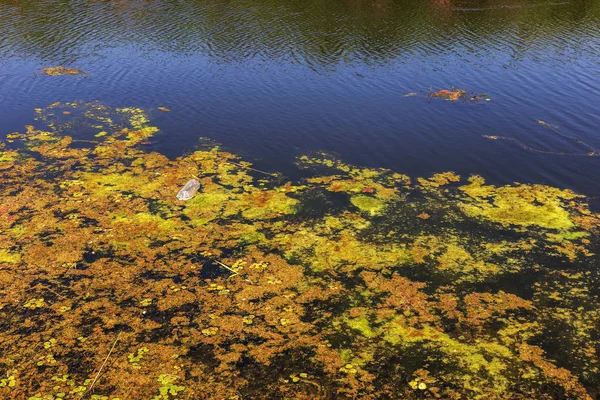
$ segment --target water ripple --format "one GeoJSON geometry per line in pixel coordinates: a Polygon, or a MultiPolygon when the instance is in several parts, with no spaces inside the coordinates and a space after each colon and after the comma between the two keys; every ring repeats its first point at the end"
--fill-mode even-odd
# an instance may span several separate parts
{"type": "Polygon", "coordinates": [[[194,147],[198,136],[209,136],[237,150],[241,148],[259,158],[276,160],[299,151],[335,150],[360,163],[390,167],[420,176],[434,170],[453,169],[465,173],[484,171],[498,181],[555,179],[561,185],[587,184],[600,180],[600,170],[588,161],[565,161],[528,153],[509,144],[486,141],[481,135],[507,136],[548,149],[572,146],[547,136],[534,121],[541,118],[600,148],[596,127],[600,122],[596,107],[600,100],[600,2],[591,0],[488,0],[483,7],[481,0],[332,0],[116,0],[0,0],[0,115],[6,129],[16,129],[29,121],[24,112],[59,100],[98,99],[117,105],[168,106],[174,112],[158,116],[169,133],[157,138],[164,150],[175,156],[194,147]],[[429,88],[448,88],[452,85],[492,96],[490,104],[461,104],[402,96],[408,92],[426,93],[429,88]],[[88,71],[90,78],[33,78],[42,66],[68,64],[88,71]],[[570,173],[578,168],[586,171],[585,177],[570,173]]]}

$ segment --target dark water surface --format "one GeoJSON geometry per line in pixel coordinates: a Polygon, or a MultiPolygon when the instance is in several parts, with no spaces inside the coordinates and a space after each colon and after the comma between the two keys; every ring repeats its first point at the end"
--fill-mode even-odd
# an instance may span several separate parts
{"type": "Polygon", "coordinates": [[[155,141],[156,148],[172,157],[193,150],[201,136],[208,137],[258,163],[263,169],[288,171],[294,155],[318,150],[339,153],[344,160],[363,165],[387,167],[418,176],[444,170],[482,174],[494,183],[533,182],[571,188],[590,195],[600,195],[598,158],[563,156],[529,152],[513,142],[486,140],[482,135],[513,137],[528,145],[548,151],[581,153],[588,150],[572,140],[565,140],[535,122],[543,120],[599,149],[600,104],[600,2],[583,0],[411,1],[217,1],[9,1],[0,3],[0,117],[3,133],[19,130],[33,119],[32,108],[44,107],[55,101],[96,100],[115,106],[170,107],[172,114],[155,113],[154,120],[164,131],[155,141]],[[473,104],[432,101],[424,97],[403,97],[407,93],[442,89],[454,86],[489,95],[492,101],[473,104]],[[90,73],[88,78],[33,76],[41,67],[61,64],[80,68],[90,73]]]}

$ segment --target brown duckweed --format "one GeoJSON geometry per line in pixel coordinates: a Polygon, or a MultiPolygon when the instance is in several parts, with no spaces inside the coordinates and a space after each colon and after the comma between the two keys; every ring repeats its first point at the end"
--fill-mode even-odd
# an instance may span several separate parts
{"type": "Polygon", "coordinates": [[[407,97],[419,96],[428,98],[433,99],[441,99],[454,102],[458,101],[467,102],[475,102],[484,100],[488,101],[492,100],[484,94],[474,93],[470,91],[464,89],[460,89],[452,87],[451,89],[442,89],[435,91],[430,87],[429,93],[427,93],[419,92],[421,93],[413,92],[408,93],[402,96],[407,97]]]}
{"type": "Polygon", "coordinates": [[[39,127],[29,126],[0,145],[0,338],[4,352],[0,364],[0,397],[26,399],[154,399],[237,398],[360,399],[419,398],[520,399],[597,398],[600,385],[598,259],[600,219],[580,194],[540,185],[493,186],[478,176],[464,178],[450,172],[413,180],[392,170],[355,167],[322,153],[297,159],[309,177],[298,182],[259,173],[235,155],[212,146],[172,160],[159,153],[148,151],[146,145],[159,132],[142,109],[130,108],[113,109],[97,102],[57,103],[36,111],[39,127]],[[193,177],[203,189],[185,203],[174,198],[180,187],[193,177]],[[76,126],[91,128],[96,138],[84,141],[68,134],[76,126]]]}
{"type": "Polygon", "coordinates": [[[430,94],[430,97],[440,98],[451,101],[455,101],[466,97],[468,91],[461,89],[453,88],[452,90],[442,89],[434,92],[430,94]]]}

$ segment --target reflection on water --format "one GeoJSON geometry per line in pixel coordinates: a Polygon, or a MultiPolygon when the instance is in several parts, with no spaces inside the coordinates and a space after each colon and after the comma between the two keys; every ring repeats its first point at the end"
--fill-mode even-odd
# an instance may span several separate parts
{"type": "Polygon", "coordinates": [[[107,48],[133,45],[146,47],[152,51],[163,51],[189,55],[199,53],[222,62],[246,61],[250,59],[279,60],[294,64],[308,64],[320,68],[358,60],[376,64],[399,58],[421,56],[452,55],[458,57],[482,57],[480,63],[490,62],[487,58],[505,56],[516,61],[525,57],[564,60],[564,52],[588,58],[598,56],[598,22],[600,7],[593,1],[566,2],[507,0],[479,2],[442,0],[393,2],[389,0],[329,2],[317,1],[207,1],[178,2],[170,1],[132,1],[98,2],[54,1],[50,2],[28,1],[2,2],[0,22],[10,33],[2,38],[1,55],[36,56],[47,62],[73,62],[107,48]]]}
{"type": "Polygon", "coordinates": [[[11,1],[0,1],[0,117],[4,138],[0,151],[0,398],[44,399],[312,398],[565,398],[592,399],[599,395],[600,292],[598,263],[600,215],[595,214],[594,196],[600,196],[599,139],[600,1],[513,0],[177,1],[11,1]],[[186,203],[174,195],[191,177],[201,181],[201,191],[186,203]],[[71,67],[84,74],[50,76],[41,73],[45,67],[71,67]]]}
{"type": "Polygon", "coordinates": [[[600,99],[597,81],[600,7],[596,1],[500,1],[354,1],[336,2],[314,1],[198,1],[192,2],[158,1],[86,2],[81,1],[5,2],[0,6],[0,25],[6,34],[0,36],[0,100],[4,131],[16,130],[31,121],[31,109],[45,106],[57,100],[98,99],[116,106],[134,103],[147,108],[166,106],[175,111],[157,122],[169,135],[157,140],[156,147],[172,157],[194,149],[200,136],[209,137],[258,162],[261,167],[293,173],[290,156],[320,150],[336,152],[359,164],[394,168],[416,176],[449,169],[464,173],[483,173],[495,183],[542,182],[597,195],[600,174],[591,160],[535,155],[506,142],[488,142],[483,135],[508,137],[547,151],[582,152],[573,142],[559,140],[534,123],[539,118],[598,148],[600,144],[595,134],[600,118],[594,107],[600,99]],[[492,102],[470,106],[431,103],[424,99],[404,98],[404,93],[449,89],[453,86],[490,96],[492,102]],[[35,72],[46,66],[64,65],[89,71],[88,79],[35,79],[35,72]]]}

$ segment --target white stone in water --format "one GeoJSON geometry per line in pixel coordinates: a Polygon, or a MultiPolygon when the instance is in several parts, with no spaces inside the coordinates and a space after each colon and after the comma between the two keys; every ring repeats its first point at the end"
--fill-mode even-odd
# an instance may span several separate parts
{"type": "Polygon", "coordinates": [[[184,201],[193,198],[196,193],[199,189],[201,185],[199,181],[195,179],[190,179],[185,185],[178,193],[176,197],[180,200],[184,201]]]}

